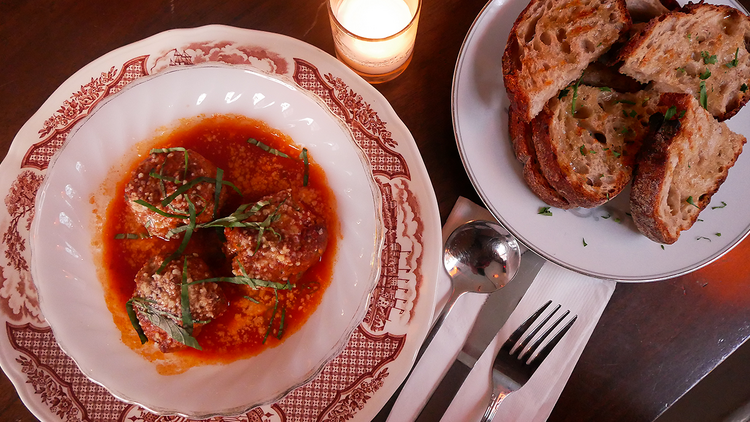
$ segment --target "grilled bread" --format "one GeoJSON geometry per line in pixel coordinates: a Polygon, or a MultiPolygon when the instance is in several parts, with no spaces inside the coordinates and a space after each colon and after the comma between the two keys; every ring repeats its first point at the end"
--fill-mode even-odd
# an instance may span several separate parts
{"type": "Polygon", "coordinates": [[[563,209],[575,208],[577,204],[572,204],[559,194],[549,183],[543,174],[538,160],[534,148],[531,129],[531,124],[523,120],[512,106],[509,111],[509,132],[515,156],[522,163],[523,167],[522,176],[532,192],[548,205],[563,209]]]}
{"type": "Polygon", "coordinates": [[[599,88],[582,85],[570,88],[566,94],[552,99],[532,122],[533,143],[542,173],[553,188],[570,203],[581,207],[590,208],[598,206],[615,197],[630,181],[637,152],[648,129],[648,118],[656,109],[659,94],[651,91],[640,91],[636,93],[618,93],[608,88],[599,88]]]}
{"type": "Polygon", "coordinates": [[[632,23],[623,0],[585,0],[573,2],[566,0],[532,0],[518,17],[513,26],[502,58],[503,78],[508,95],[523,120],[529,122],[540,112],[549,99],[555,96],[567,85],[578,78],[587,65],[603,54],[632,23]]]}
{"type": "Polygon", "coordinates": [[[657,113],[651,117],[649,133],[639,154],[637,167],[634,174],[630,202],[631,213],[636,226],[647,237],[657,242],[671,244],[678,240],[681,232],[690,228],[726,178],[729,170],[735,163],[746,141],[745,137],[734,133],[723,123],[717,122],[691,95],[670,93],[661,95],[659,106],[666,114],[657,113]]]}
{"type": "Polygon", "coordinates": [[[750,18],[731,7],[700,3],[696,4],[690,3],[678,11],[671,12],[654,19],[620,51],[619,58],[624,62],[619,71],[643,83],[654,81],[654,88],[664,92],[681,92],[693,95],[719,122],[734,115],[750,99],[750,57],[745,42],[750,38],[750,18]]]}

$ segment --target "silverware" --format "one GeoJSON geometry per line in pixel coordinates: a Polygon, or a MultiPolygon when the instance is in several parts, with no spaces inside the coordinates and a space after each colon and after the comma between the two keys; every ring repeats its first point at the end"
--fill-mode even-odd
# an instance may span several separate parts
{"type": "Polygon", "coordinates": [[[377,416],[376,419],[385,418],[395,403],[410,375],[439,330],[445,319],[461,296],[468,292],[489,294],[502,288],[514,278],[520,265],[521,249],[516,239],[500,225],[491,221],[474,220],[462,224],[455,229],[446,240],[443,257],[444,266],[451,279],[452,287],[450,297],[435,321],[420,348],[410,371],[402,383],[377,416]]]}
{"type": "Polygon", "coordinates": [[[507,284],[501,291],[493,293],[482,306],[462,348],[454,362],[438,384],[416,420],[417,422],[436,421],[441,418],[477,361],[515,308],[526,291],[546,261],[534,252],[528,250],[523,253],[518,271],[512,282],[507,284]]]}
{"type": "Polygon", "coordinates": [[[561,308],[560,304],[532,329],[530,328],[552,302],[548,301],[518,328],[503,345],[494,360],[492,373],[493,389],[490,402],[481,421],[486,422],[492,420],[500,404],[508,395],[524,386],[542,363],[571,327],[577,318],[577,315],[573,317],[559,329],[549,341],[545,343],[547,338],[562,322],[571,313],[567,310],[555,320],[541,335],[537,336],[538,333],[557,312],[561,308]],[[533,339],[533,344],[528,345],[533,339]]]}

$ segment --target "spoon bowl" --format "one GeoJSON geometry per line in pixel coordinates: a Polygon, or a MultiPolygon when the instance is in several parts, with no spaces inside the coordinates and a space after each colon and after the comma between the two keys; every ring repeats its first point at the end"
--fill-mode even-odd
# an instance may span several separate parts
{"type": "Polygon", "coordinates": [[[503,287],[514,277],[520,265],[520,248],[516,239],[496,223],[485,221],[472,221],[457,228],[448,238],[445,246],[443,260],[445,268],[453,281],[454,285],[460,284],[466,286],[463,290],[481,293],[490,293],[503,287]]]}

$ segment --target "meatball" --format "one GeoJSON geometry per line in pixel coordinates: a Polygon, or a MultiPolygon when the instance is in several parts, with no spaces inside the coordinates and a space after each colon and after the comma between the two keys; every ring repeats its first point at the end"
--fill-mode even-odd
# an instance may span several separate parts
{"type": "MultiPolygon", "coordinates": [[[[215,181],[205,181],[196,183],[183,194],[177,196],[166,205],[160,204],[164,199],[175,193],[178,188],[200,177],[215,178],[217,174],[217,167],[210,161],[195,151],[170,149],[165,152],[153,152],[136,168],[125,188],[125,196],[139,223],[143,224],[151,234],[163,238],[167,238],[170,230],[188,223],[187,218],[182,218],[165,216],[135,201],[142,200],[165,213],[186,216],[190,215],[186,195],[196,208],[197,223],[204,223],[213,220],[215,201],[215,181]]],[[[224,205],[227,195],[227,189],[222,189],[218,206],[224,205]]]]}
{"type": "Polygon", "coordinates": [[[249,277],[278,282],[293,281],[315,263],[318,262],[326,247],[328,233],[324,219],[314,212],[322,203],[313,190],[302,188],[293,193],[291,189],[283,190],[260,200],[270,202],[253,215],[244,220],[244,222],[256,222],[271,221],[270,227],[264,228],[261,237],[259,229],[247,227],[225,228],[227,255],[235,255],[232,264],[234,274],[240,276],[245,274],[249,277]]]}
{"type": "MultiPolygon", "coordinates": [[[[170,261],[161,273],[156,273],[164,261],[165,256],[154,256],[139,271],[135,278],[135,289],[132,297],[147,300],[150,306],[158,312],[165,314],[178,325],[182,326],[181,289],[184,260],[187,260],[187,270],[186,279],[188,283],[197,280],[211,278],[212,274],[207,264],[200,258],[196,256],[188,256],[170,261]]],[[[207,282],[189,286],[188,292],[191,316],[194,321],[192,337],[197,337],[202,326],[214,319],[224,312],[228,306],[228,301],[222,289],[217,283],[207,282]]],[[[171,337],[167,332],[151,323],[143,313],[142,308],[135,306],[136,315],[147,338],[156,343],[161,351],[165,353],[181,349],[187,347],[171,337]]]]}

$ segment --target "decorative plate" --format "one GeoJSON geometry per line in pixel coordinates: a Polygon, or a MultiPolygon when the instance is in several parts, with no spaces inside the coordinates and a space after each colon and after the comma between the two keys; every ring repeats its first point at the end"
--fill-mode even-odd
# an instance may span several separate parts
{"type": "Polygon", "coordinates": [[[385,100],[376,90],[326,53],[304,43],[279,35],[222,26],[208,26],[192,29],[169,31],[114,51],[85,66],[61,86],[19,132],[0,168],[0,191],[5,192],[5,209],[0,210],[0,230],[3,234],[3,257],[0,261],[0,316],[5,322],[7,335],[0,338],[0,363],[28,407],[42,420],[139,421],[168,420],[138,406],[121,401],[87,378],[58,345],[39,308],[39,297],[29,270],[29,231],[34,214],[34,199],[54,154],[64,145],[71,129],[97,106],[135,80],[177,67],[213,62],[254,68],[256,72],[284,80],[315,97],[348,127],[371,170],[382,202],[384,244],[380,263],[380,275],[361,323],[354,329],[344,348],[311,379],[272,404],[256,407],[229,419],[274,421],[293,420],[371,420],[407,374],[419,346],[429,328],[435,296],[434,287],[440,256],[440,220],[432,187],[413,138],[385,100]]]}
{"type": "MultiPolygon", "coordinates": [[[[728,179],[713,197],[712,202],[700,215],[701,221],[683,233],[676,244],[667,246],[653,242],[638,232],[629,214],[629,187],[607,204],[593,209],[551,209],[552,216],[541,215],[539,211],[545,204],[532,193],[522,178],[522,166],[514,156],[508,134],[508,100],[503,82],[501,59],[510,30],[516,18],[528,4],[528,0],[495,0],[488,3],[474,22],[463,44],[455,70],[452,97],[453,122],[458,146],[466,171],[483,201],[496,218],[525,245],[547,259],[563,267],[589,276],[626,282],[651,281],[669,278],[695,270],[712,262],[728,251],[750,232],[750,196],[746,195],[745,185],[750,175],[750,153],[743,154],[729,173],[728,179]]],[[[750,137],[750,108],[746,107],[726,123],[734,131],[750,137]]]]}

